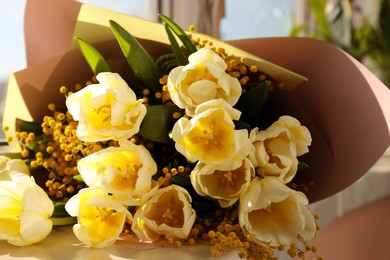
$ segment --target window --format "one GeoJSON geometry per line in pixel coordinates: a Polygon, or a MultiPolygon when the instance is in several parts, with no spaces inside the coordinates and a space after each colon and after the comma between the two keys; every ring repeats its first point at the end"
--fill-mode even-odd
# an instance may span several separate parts
{"type": "Polygon", "coordinates": [[[293,13],[296,4],[296,0],[291,0],[287,1],[283,0],[275,0],[271,1],[265,0],[248,0],[244,1],[240,0],[225,0],[225,16],[221,22],[221,33],[220,38],[224,40],[232,39],[275,36],[287,36],[292,25],[293,13]]]}

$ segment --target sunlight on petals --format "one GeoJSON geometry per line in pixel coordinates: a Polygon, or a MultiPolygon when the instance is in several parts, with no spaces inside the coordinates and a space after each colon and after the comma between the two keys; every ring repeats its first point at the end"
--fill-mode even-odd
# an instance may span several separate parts
{"type": "Polygon", "coordinates": [[[257,128],[252,129],[249,137],[253,144],[253,148],[250,153],[249,156],[255,167],[257,172],[260,176],[273,176],[280,177],[286,183],[290,182],[296,174],[298,167],[298,161],[297,157],[308,151],[308,147],[311,143],[311,137],[306,127],[300,125],[299,121],[292,117],[288,116],[282,116],[278,120],[265,130],[261,131],[257,128]]]}
{"type": "Polygon", "coordinates": [[[191,198],[187,191],[181,187],[176,185],[171,185],[164,188],[159,189],[149,200],[136,211],[132,225],[132,229],[139,239],[143,241],[155,241],[161,236],[168,238],[175,238],[182,239],[187,238],[195,221],[196,214],[191,205],[191,198]]]}
{"type": "Polygon", "coordinates": [[[66,105],[69,111],[75,120],[80,122],[77,128],[77,135],[79,139],[88,142],[94,142],[99,141],[128,139],[138,132],[141,123],[146,114],[146,108],[142,100],[137,100],[134,92],[118,74],[106,72],[97,75],[98,84],[92,84],[84,88],[79,91],[68,96],[66,101],[66,105]]]}
{"type": "Polygon", "coordinates": [[[214,169],[214,167],[200,163],[197,164],[191,173],[190,178],[195,191],[202,196],[209,196],[218,200],[221,207],[229,207],[235,203],[246,189],[250,181],[254,174],[254,169],[252,164],[249,159],[245,159],[242,163],[241,166],[233,170],[223,171],[214,169]]]}
{"type": "Polygon", "coordinates": [[[266,177],[263,179],[254,179],[249,186],[247,190],[240,199],[239,214],[239,219],[242,229],[245,234],[250,235],[259,243],[266,243],[272,246],[285,245],[290,245],[296,241],[299,237],[310,240],[315,235],[315,224],[314,219],[307,207],[308,202],[304,194],[291,189],[286,186],[283,181],[276,177],[266,177]]]}
{"type": "Polygon", "coordinates": [[[100,248],[109,246],[115,243],[122,231],[126,219],[132,220],[131,215],[123,204],[107,193],[97,188],[86,188],[81,190],[66,203],[65,208],[70,215],[77,217],[77,223],[73,227],[73,231],[77,238],[83,243],[91,247],[100,248]]]}
{"type": "Polygon", "coordinates": [[[54,205],[45,192],[35,183],[34,178],[22,173],[17,174],[12,174],[12,181],[0,181],[0,196],[2,201],[0,205],[0,240],[7,240],[7,242],[16,246],[25,246],[37,243],[44,239],[51,232],[53,224],[50,219],[54,209],[54,205]]]}
{"type": "Polygon", "coordinates": [[[202,48],[189,56],[189,64],[177,67],[171,71],[168,77],[168,88],[172,100],[179,108],[186,109],[186,113],[191,116],[194,116],[196,107],[205,102],[215,99],[223,99],[233,107],[241,95],[241,87],[238,80],[225,72],[227,66],[225,61],[217,54],[209,48],[202,48]]]}
{"type": "Polygon", "coordinates": [[[8,157],[4,156],[0,156],[0,181],[7,180],[9,181],[13,179],[13,175],[24,174],[29,176],[30,174],[28,167],[23,160],[19,159],[11,159],[8,157]]]}
{"type": "Polygon", "coordinates": [[[118,198],[122,198],[125,205],[138,205],[141,203],[136,199],[149,192],[152,186],[152,177],[157,171],[157,166],[150,153],[144,146],[134,144],[129,141],[120,141],[120,147],[111,147],[98,151],[80,160],[78,164],[78,169],[86,184],[91,187],[98,187],[112,194],[118,198]]]}
{"type": "Polygon", "coordinates": [[[216,169],[232,170],[239,167],[249,151],[250,144],[247,129],[235,130],[235,126],[230,115],[232,114],[235,116],[233,108],[225,109],[226,102],[220,99],[207,102],[198,107],[197,112],[193,118],[189,119],[182,117],[178,121],[174,126],[172,132],[172,137],[175,142],[176,149],[186,157],[190,161],[198,161],[202,163],[214,165],[216,169]]]}

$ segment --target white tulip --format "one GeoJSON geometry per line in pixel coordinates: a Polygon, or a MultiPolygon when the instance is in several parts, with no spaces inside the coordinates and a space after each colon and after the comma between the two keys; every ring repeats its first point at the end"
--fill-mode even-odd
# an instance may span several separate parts
{"type": "Polygon", "coordinates": [[[97,188],[85,188],[81,190],[66,203],[65,208],[70,215],[77,217],[77,223],[73,227],[73,231],[77,238],[83,243],[91,247],[97,248],[101,248],[109,246],[115,243],[122,231],[126,219],[132,219],[131,215],[122,203],[118,201],[107,193],[97,188]]]}
{"type": "Polygon", "coordinates": [[[122,200],[124,204],[131,206],[139,205],[141,197],[152,189],[152,177],[157,171],[157,166],[150,153],[144,146],[135,144],[126,140],[120,142],[120,147],[109,147],[101,150],[81,159],[78,164],[78,170],[86,184],[90,187],[98,187],[122,200]]]}
{"type": "Polygon", "coordinates": [[[186,109],[186,113],[191,116],[194,114],[196,107],[205,102],[214,99],[223,99],[232,106],[234,106],[240,97],[242,89],[238,80],[225,72],[227,66],[225,61],[217,54],[209,48],[202,48],[189,56],[189,63],[185,66],[180,66],[175,68],[169,73],[167,86],[172,100],[177,106],[183,109],[186,109]]]}
{"type": "Polygon", "coordinates": [[[291,189],[286,186],[280,178],[274,177],[266,177],[263,179],[254,179],[240,199],[239,212],[239,222],[244,233],[251,236],[258,244],[265,243],[272,246],[285,245],[290,245],[298,240],[298,236],[307,241],[311,240],[314,236],[316,228],[314,218],[307,207],[308,201],[304,194],[291,189]]]}
{"type": "Polygon", "coordinates": [[[289,116],[281,116],[278,121],[276,121],[273,125],[273,127],[282,127],[288,129],[290,132],[294,137],[296,146],[297,156],[300,156],[308,152],[308,146],[310,146],[312,141],[312,138],[310,133],[307,127],[303,126],[296,118],[289,116]]]}
{"type": "Polygon", "coordinates": [[[308,151],[308,147],[311,143],[311,135],[307,128],[301,125],[298,120],[290,116],[282,116],[275,122],[265,130],[261,131],[256,128],[252,129],[249,137],[253,145],[249,154],[249,157],[254,165],[258,174],[263,177],[268,176],[276,176],[281,178],[286,183],[290,182],[296,174],[298,167],[298,161],[297,156],[304,154],[308,151]]]}
{"type": "Polygon", "coordinates": [[[236,130],[233,120],[239,119],[240,112],[233,108],[221,99],[217,100],[211,100],[204,103],[197,108],[194,117],[190,119],[183,117],[178,120],[175,124],[172,131],[172,137],[175,142],[175,146],[178,151],[185,156],[188,160],[193,162],[198,161],[205,164],[212,164],[217,170],[232,170],[237,168],[241,165],[243,160],[248,154],[251,143],[249,139],[247,129],[236,130]]]}
{"type": "Polygon", "coordinates": [[[190,178],[195,191],[202,196],[209,196],[218,200],[219,204],[224,208],[229,207],[235,203],[246,189],[250,182],[250,181],[254,174],[254,169],[252,164],[247,157],[237,169],[225,171],[217,170],[211,165],[200,163],[197,164],[191,173],[190,178]]]}
{"type": "Polygon", "coordinates": [[[75,120],[79,122],[76,133],[78,138],[83,141],[88,142],[128,139],[139,131],[140,125],[146,113],[146,108],[142,99],[137,100],[135,93],[119,75],[115,73],[106,72],[100,73],[96,77],[100,84],[92,84],[87,86],[79,91],[68,96],[66,103],[68,110],[75,120]]]}
{"type": "Polygon", "coordinates": [[[139,239],[143,241],[156,241],[162,235],[166,238],[183,239],[187,238],[191,230],[196,218],[196,214],[191,205],[191,198],[188,192],[180,186],[174,185],[170,185],[164,188],[161,188],[143,205],[136,211],[132,225],[132,229],[139,239]]]}
{"type": "Polygon", "coordinates": [[[53,213],[54,205],[47,195],[35,182],[33,178],[25,174],[21,173],[12,175],[12,180],[8,181],[0,181],[0,195],[1,199],[0,208],[0,240],[7,240],[8,243],[18,246],[27,246],[41,241],[51,232],[53,224],[50,218],[53,213]]]}
{"type": "Polygon", "coordinates": [[[29,169],[28,168],[24,161],[20,159],[11,159],[5,156],[0,156],[0,181],[7,180],[12,180],[12,176],[16,174],[23,174],[30,175],[29,169]]]}

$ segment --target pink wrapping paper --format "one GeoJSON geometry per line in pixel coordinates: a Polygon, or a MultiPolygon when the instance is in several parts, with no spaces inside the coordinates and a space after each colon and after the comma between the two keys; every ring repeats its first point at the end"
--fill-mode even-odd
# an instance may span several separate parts
{"type": "Polygon", "coordinates": [[[36,0],[32,1],[26,1],[25,17],[24,21],[25,33],[25,39],[27,62],[28,66],[45,60],[64,53],[68,50],[72,40],[73,33],[81,3],[71,0],[53,0],[49,1],[45,0],[36,0]]]}
{"type": "Polygon", "coordinates": [[[231,41],[230,43],[249,52],[301,74],[309,78],[308,82],[304,83],[292,91],[294,97],[314,122],[324,139],[329,149],[314,138],[310,153],[308,155],[308,162],[310,166],[309,174],[305,174],[304,179],[311,179],[310,175],[315,175],[315,189],[309,192],[309,198],[314,201],[327,197],[344,189],[366,173],[390,145],[390,90],[361,64],[349,55],[337,47],[322,41],[306,38],[262,38],[231,41]]]}
{"type": "MultiPolygon", "coordinates": [[[[292,92],[292,97],[288,97],[288,102],[296,103],[297,110],[291,111],[282,107],[281,112],[298,116],[302,122],[308,126],[313,136],[313,144],[308,155],[303,160],[311,166],[300,175],[298,182],[314,181],[314,187],[307,193],[311,203],[328,197],[342,190],[354,182],[369,170],[390,144],[390,91],[370,72],[366,68],[340,49],[325,42],[303,38],[259,38],[231,41],[229,43],[269,61],[307,77],[308,81],[295,88],[292,92]]],[[[55,0],[35,0],[27,1],[26,16],[26,44],[29,68],[14,74],[20,91],[33,119],[40,120],[47,112],[46,103],[55,102],[64,108],[64,98],[58,91],[59,86],[66,85],[70,87],[77,82],[83,83],[92,76],[87,64],[78,50],[71,50],[70,44],[79,9],[81,5],[73,1],[55,0]],[[48,16],[55,18],[55,22],[47,22],[48,16]],[[38,38],[35,33],[39,27],[40,33],[38,38]]],[[[122,56],[119,48],[114,41],[104,41],[95,46],[107,59],[116,72],[129,71],[128,65],[122,56]]],[[[168,47],[160,43],[144,41],[146,48],[155,54],[167,51],[168,47]]],[[[128,75],[128,81],[132,75],[128,75]]]]}

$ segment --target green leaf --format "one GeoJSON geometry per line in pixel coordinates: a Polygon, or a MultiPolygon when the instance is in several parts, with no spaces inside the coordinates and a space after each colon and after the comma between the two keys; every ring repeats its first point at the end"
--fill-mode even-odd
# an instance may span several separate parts
{"type": "Polygon", "coordinates": [[[43,134],[41,124],[43,123],[39,122],[31,121],[26,121],[20,120],[18,123],[19,131],[22,132],[24,131],[29,133],[33,133],[36,135],[41,135],[43,134]]]}
{"type": "Polygon", "coordinates": [[[172,129],[173,125],[175,121],[173,117],[173,113],[180,110],[173,106],[160,105],[148,106],[146,115],[142,122],[140,129],[139,134],[145,138],[149,139],[149,140],[161,143],[168,143],[170,140],[169,134],[172,129]]]}
{"type": "MultiPolygon", "coordinates": [[[[32,151],[36,153],[39,152],[46,152],[46,151],[38,149],[40,148],[40,145],[37,143],[33,143],[28,145],[27,144],[27,148],[32,151]]],[[[29,165],[30,164],[32,160],[30,160],[26,162],[29,165]]],[[[46,158],[47,156],[45,155],[44,157],[46,158]]]]}
{"type": "Polygon", "coordinates": [[[160,70],[164,72],[162,73],[169,74],[172,69],[180,65],[176,59],[175,55],[173,53],[169,53],[167,54],[161,55],[156,61],[156,63],[160,69],[160,70]]]}
{"type": "Polygon", "coordinates": [[[42,143],[45,146],[47,146],[48,143],[52,141],[52,139],[45,135],[38,135],[40,136],[35,136],[34,141],[33,143],[27,145],[27,147],[31,150],[35,152],[42,152],[44,157],[49,157],[49,153],[44,149],[42,150],[39,148],[43,148],[41,146],[42,143]]]}
{"type": "Polygon", "coordinates": [[[382,34],[384,38],[385,44],[386,44],[388,49],[390,49],[390,1],[388,0],[382,0],[382,3],[380,8],[379,19],[379,23],[382,34]]]}
{"type": "Polygon", "coordinates": [[[323,38],[327,40],[331,39],[329,24],[325,11],[326,5],[326,1],[320,0],[309,0],[309,7],[312,13],[313,14],[320,32],[323,38]]]}
{"type": "Polygon", "coordinates": [[[178,64],[176,60],[171,60],[169,61],[170,60],[166,61],[162,64],[161,69],[165,71],[169,71],[168,72],[174,68],[178,66],[178,64]]]}
{"type": "Polygon", "coordinates": [[[178,173],[173,175],[170,179],[171,184],[174,184],[183,187],[183,188],[192,187],[191,180],[188,174],[180,172],[178,173]]]}
{"type": "Polygon", "coordinates": [[[91,69],[95,75],[99,74],[101,72],[110,72],[111,70],[109,66],[103,57],[92,45],[85,41],[81,39],[76,37],[76,41],[78,45],[80,50],[85,58],[91,69]]]}
{"type": "Polygon", "coordinates": [[[77,223],[77,217],[72,217],[68,216],[70,217],[54,217],[50,218],[54,226],[60,226],[69,225],[77,223]]]}
{"type": "Polygon", "coordinates": [[[156,61],[157,66],[158,66],[163,73],[168,74],[174,68],[180,65],[178,63],[174,54],[175,53],[167,53],[169,54],[164,54],[159,57],[156,61]]]}
{"type": "Polygon", "coordinates": [[[71,217],[70,216],[66,210],[65,207],[65,203],[59,202],[55,202],[54,205],[54,211],[52,215],[53,218],[67,217],[71,217]]]}
{"type": "Polygon", "coordinates": [[[149,54],[137,40],[128,32],[124,28],[114,21],[110,20],[110,25],[113,32],[126,58],[136,77],[142,80],[147,86],[150,90],[159,91],[161,88],[159,81],[162,75],[153,59],[149,54]]]}
{"type": "Polygon", "coordinates": [[[74,179],[79,182],[84,182],[84,181],[81,175],[79,174],[74,176],[73,175],[73,179],[74,179]]]}
{"type": "Polygon", "coordinates": [[[242,112],[240,120],[241,120],[253,127],[258,125],[260,118],[261,114],[261,110],[266,99],[268,95],[268,83],[263,82],[258,85],[248,90],[246,93],[242,94],[235,107],[242,112]]]}
{"type": "Polygon", "coordinates": [[[307,163],[301,162],[299,160],[298,165],[298,170],[303,170],[309,167],[309,165],[307,163]]]}
{"type": "Polygon", "coordinates": [[[305,25],[298,25],[294,27],[290,30],[289,35],[289,36],[293,37],[297,37],[300,36],[301,33],[304,32],[304,31],[306,27],[305,25]]]}
{"type": "Polygon", "coordinates": [[[235,128],[238,129],[247,129],[249,132],[251,129],[251,125],[250,125],[247,123],[241,120],[234,120],[235,128]]]}
{"type": "Polygon", "coordinates": [[[184,65],[188,64],[188,59],[184,54],[170,28],[166,23],[164,26],[166,31],[174,54],[179,65],[184,65]]]}
{"type": "Polygon", "coordinates": [[[182,42],[183,44],[190,54],[195,52],[197,51],[196,47],[193,43],[192,41],[180,26],[179,26],[169,18],[167,16],[160,14],[158,14],[161,19],[166,23],[179,38],[182,42]]]}
{"type": "Polygon", "coordinates": [[[77,218],[69,215],[65,208],[65,204],[67,203],[58,202],[54,202],[54,210],[52,215],[51,218],[50,218],[53,223],[54,226],[68,225],[73,224],[77,222],[77,218]]]}

